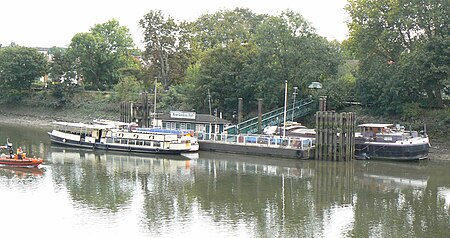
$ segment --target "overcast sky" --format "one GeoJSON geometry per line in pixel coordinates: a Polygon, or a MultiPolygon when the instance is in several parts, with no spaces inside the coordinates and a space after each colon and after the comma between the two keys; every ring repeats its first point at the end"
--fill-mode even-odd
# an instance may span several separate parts
{"type": "Polygon", "coordinates": [[[8,0],[0,3],[0,44],[8,45],[12,42],[26,47],[50,47],[54,46],[63,47],[67,46],[72,38],[76,33],[89,31],[89,28],[96,24],[103,23],[114,18],[118,20],[120,24],[128,27],[136,44],[142,49],[142,30],[137,26],[140,19],[151,10],[161,10],[164,15],[173,17],[177,21],[193,21],[203,13],[213,13],[219,10],[227,9],[232,10],[237,7],[249,8],[253,13],[275,15],[287,9],[302,14],[316,29],[318,34],[323,36],[330,40],[336,40],[341,41],[347,38],[348,32],[346,25],[347,15],[343,9],[348,1],[344,0],[277,0],[273,1],[259,0],[128,0],[21,0],[8,0]]]}

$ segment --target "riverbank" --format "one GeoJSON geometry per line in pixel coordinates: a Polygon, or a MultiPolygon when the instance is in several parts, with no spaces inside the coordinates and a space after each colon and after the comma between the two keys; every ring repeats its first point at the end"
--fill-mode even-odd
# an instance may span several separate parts
{"type": "MultiPolygon", "coordinates": [[[[78,112],[70,110],[45,110],[45,114],[39,109],[29,110],[31,109],[24,110],[24,108],[16,108],[13,110],[0,107],[0,121],[4,124],[8,124],[21,125],[45,128],[51,128],[51,123],[54,121],[85,122],[87,123],[99,117],[92,116],[94,113],[81,114],[78,112]]],[[[450,142],[448,139],[442,138],[433,139],[432,134],[431,137],[430,159],[437,160],[446,160],[450,161],[450,142]]],[[[103,113],[102,119],[118,120],[118,116],[114,113],[107,114],[103,113]]]]}

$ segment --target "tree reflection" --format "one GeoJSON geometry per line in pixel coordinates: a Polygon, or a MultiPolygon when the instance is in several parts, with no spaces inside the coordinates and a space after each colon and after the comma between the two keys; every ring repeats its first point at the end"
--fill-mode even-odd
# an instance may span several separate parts
{"type": "Polygon", "coordinates": [[[74,152],[64,152],[59,153],[54,152],[52,157],[54,158],[53,169],[53,177],[57,184],[64,184],[73,200],[97,209],[107,209],[113,212],[117,212],[119,208],[129,201],[132,196],[134,191],[133,182],[133,178],[126,172],[120,170],[120,167],[115,166],[114,161],[104,158],[105,154],[86,153],[74,152]]]}
{"type": "Polygon", "coordinates": [[[139,197],[140,225],[151,234],[165,236],[175,229],[184,229],[195,222],[204,222],[218,230],[226,230],[226,234],[233,234],[244,227],[250,235],[257,237],[308,237],[325,236],[336,233],[342,236],[367,237],[377,233],[383,236],[401,236],[422,237],[431,234],[446,234],[449,228],[449,214],[447,202],[438,196],[438,188],[445,187],[450,188],[449,175],[444,173],[436,173],[440,168],[423,165],[353,161],[347,162],[258,160],[243,160],[220,154],[204,154],[195,160],[176,160],[159,157],[147,158],[127,154],[119,155],[110,154],[78,153],[72,157],[68,153],[55,157],[52,166],[54,183],[62,183],[68,190],[73,200],[95,208],[106,209],[116,212],[133,202],[133,197],[139,197]],[[64,155],[64,161],[57,160],[64,155]]]}

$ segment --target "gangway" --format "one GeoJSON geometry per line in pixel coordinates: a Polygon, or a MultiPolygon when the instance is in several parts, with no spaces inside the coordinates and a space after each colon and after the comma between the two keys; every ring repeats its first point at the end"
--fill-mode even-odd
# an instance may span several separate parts
{"type": "MultiPolygon", "coordinates": [[[[315,111],[315,106],[313,98],[306,98],[296,102],[292,108],[291,103],[287,105],[291,106],[286,109],[286,114],[287,120],[292,117],[292,113],[294,118],[298,118],[309,114],[315,111]]],[[[229,127],[225,129],[229,135],[243,134],[256,134],[258,131],[258,116],[229,127]]],[[[262,128],[269,126],[280,125],[284,120],[284,107],[281,107],[272,111],[262,114],[262,128]]]]}

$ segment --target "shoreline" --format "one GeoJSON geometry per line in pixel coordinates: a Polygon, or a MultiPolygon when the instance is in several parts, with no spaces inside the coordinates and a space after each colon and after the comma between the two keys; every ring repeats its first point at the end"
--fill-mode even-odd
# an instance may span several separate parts
{"type": "MultiPolygon", "coordinates": [[[[64,117],[40,116],[21,115],[15,114],[5,114],[0,111],[0,122],[4,124],[21,125],[33,127],[44,128],[50,128],[52,127],[51,123],[58,120],[62,121],[83,122],[89,122],[92,120],[87,120],[83,118],[76,118],[72,117],[68,118],[64,117]]],[[[429,159],[432,160],[450,161],[450,141],[445,142],[443,141],[430,139],[431,146],[429,159]]]]}

